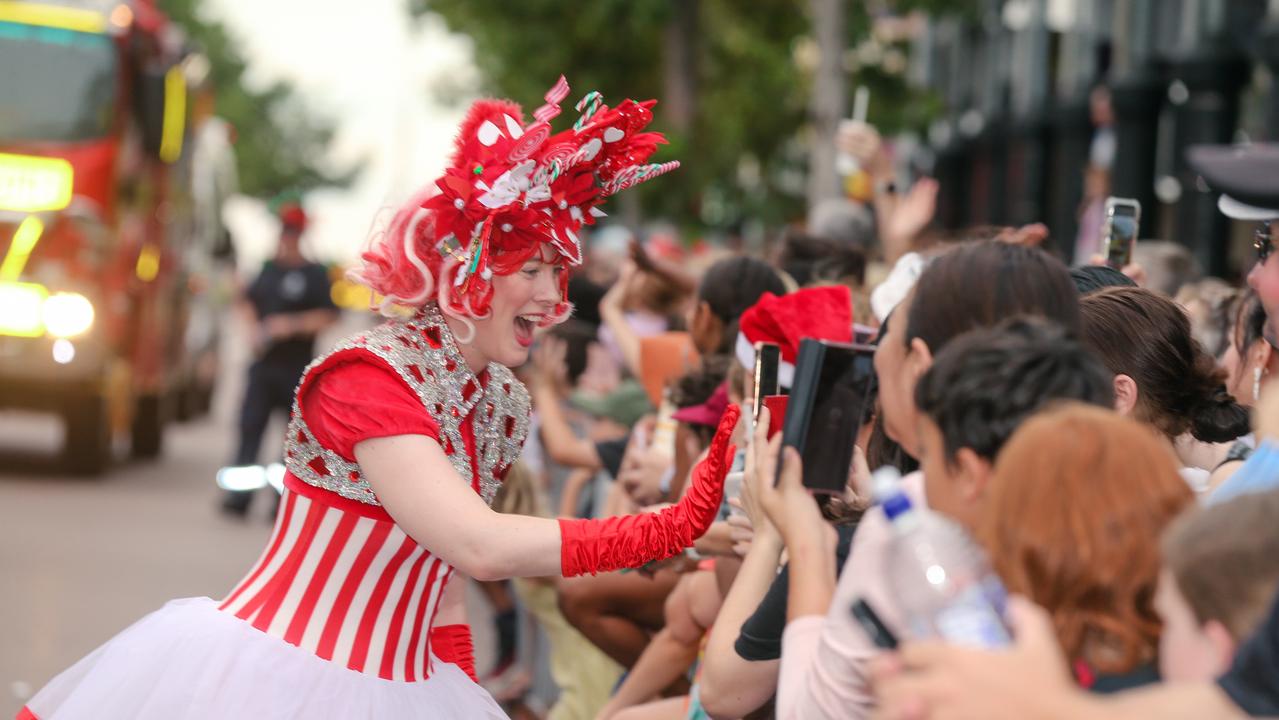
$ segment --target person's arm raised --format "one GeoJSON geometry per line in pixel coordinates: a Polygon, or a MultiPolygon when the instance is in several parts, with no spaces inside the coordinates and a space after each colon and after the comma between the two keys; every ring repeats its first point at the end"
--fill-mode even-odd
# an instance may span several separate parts
{"type": "Polygon", "coordinates": [[[728,441],[740,413],[734,405],[725,413],[708,458],[693,470],[693,485],[679,503],[656,513],[592,520],[553,520],[494,512],[459,477],[437,442],[419,434],[370,439],[355,444],[355,456],[375,493],[395,522],[419,544],[465,573],[481,581],[523,576],[573,575],[611,571],[669,557],[684,550],[711,525],[722,495],[723,481],[734,450],[728,441]]]}
{"type": "MultiPolygon", "coordinates": [[[[763,706],[776,691],[780,659],[751,661],[738,654],[735,645],[744,623],[758,608],[776,577],[784,542],[756,502],[753,491],[757,464],[755,452],[748,452],[742,485],[742,504],[754,530],[749,549],[734,581],[725,598],[708,640],[702,665],[701,698],[707,713],[714,718],[741,717],[763,706]]],[[[752,451],[767,445],[767,425],[757,425],[752,451]]]]}

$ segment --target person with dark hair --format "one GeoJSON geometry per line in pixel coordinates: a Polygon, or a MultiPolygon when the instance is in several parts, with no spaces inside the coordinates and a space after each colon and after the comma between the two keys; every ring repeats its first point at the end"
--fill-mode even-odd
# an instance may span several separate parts
{"type": "MultiPolygon", "coordinates": [[[[251,318],[254,326],[250,339],[254,358],[249,367],[238,423],[239,438],[235,455],[227,471],[259,465],[261,444],[272,415],[290,413],[294,391],[307,366],[313,359],[318,335],[337,321],[339,312],[330,295],[331,284],[326,266],[307,258],[302,249],[302,239],[308,224],[308,217],[300,204],[288,203],[277,209],[281,225],[278,245],[274,257],[264,264],[259,274],[244,292],[241,303],[245,315],[251,318]]],[[[226,487],[221,506],[226,514],[245,517],[256,491],[226,487]]],[[[282,450],[272,449],[277,458],[282,450]]]]}
{"type": "Polygon", "coordinates": [[[834,240],[802,232],[796,229],[786,231],[773,262],[801,288],[824,283],[847,284],[861,286],[865,280],[866,255],[863,249],[856,245],[842,244],[834,240]]]}
{"type": "MultiPolygon", "coordinates": [[[[992,329],[973,330],[949,344],[916,387],[921,410],[933,416],[922,420],[925,450],[922,454],[930,504],[935,492],[942,502],[934,507],[971,526],[980,505],[997,451],[1021,421],[1052,400],[1070,399],[1108,406],[1112,400],[1107,370],[1059,326],[1043,320],[1017,318],[992,329]]],[[[723,715],[739,715],[750,709],[743,702],[764,702],[776,689],[778,660],[792,661],[784,657],[780,626],[773,635],[772,612],[781,613],[775,622],[784,628],[791,573],[794,559],[774,581],[759,609],[743,623],[734,649],[743,660],[772,669],[774,681],[746,693],[739,689],[737,697],[720,697],[719,688],[707,687],[702,694],[707,707],[723,715]]],[[[838,528],[837,569],[847,572],[846,562],[856,527],[838,528]]],[[[780,531],[763,519],[758,523],[757,538],[767,544],[780,531]]],[[[846,597],[837,590],[831,607],[847,608],[846,597]]],[[[842,629],[826,625],[827,632],[840,633],[842,629]]],[[[726,631],[738,635],[731,625],[726,631]]]]}
{"type": "Polygon", "coordinates": [[[1258,400],[1264,383],[1279,361],[1279,355],[1264,337],[1266,318],[1265,309],[1255,290],[1249,290],[1235,302],[1230,338],[1220,360],[1221,365],[1227,374],[1227,390],[1243,405],[1252,407],[1258,400]]]}
{"type": "Polygon", "coordinates": [[[1038,319],[1014,318],[992,329],[970,331],[946,346],[915,387],[915,402],[921,415],[919,425],[922,468],[929,507],[947,515],[970,528],[975,526],[998,452],[1023,422],[1048,403],[1071,400],[1107,407],[1113,404],[1110,376],[1105,366],[1058,325],[1038,319]]]}
{"type": "Polygon", "coordinates": [[[786,286],[774,268],[763,261],[746,256],[734,256],[716,262],[707,270],[698,287],[695,305],[690,308],[686,323],[695,347],[702,355],[731,354],[737,335],[739,317],[765,294],[782,295],[786,294],[786,286]]]}
{"type": "Polygon", "coordinates": [[[1085,265],[1071,269],[1071,276],[1081,297],[1085,295],[1110,287],[1134,287],[1138,284],[1131,278],[1120,271],[1106,265],[1085,265]]]}
{"type": "Polygon", "coordinates": [[[918,452],[914,399],[914,383],[930,367],[935,352],[939,352],[948,341],[969,330],[992,325],[1016,315],[1034,315],[1054,320],[1072,333],[1079,328],[1078,296],[1066,267],[1044,251],[995,241],[961,245],[935,259],[921,275],[912,292],[893,313],[886,335],[879,345],[875,360],[880,386],[880,397],[887,433],[909,452],[918,452]],[[977,277],[988,281],[973,282],[977,277]]]}
{"type": "MultiPolygon", "coordinates": [[[[920,457],[920,414],[914,403],[916,381],[933,365],[933,356],[966,331],[993,326],[1008,318],[1027,315],[1053,320],[1069,334],[1079,326],[1077,293],[1066,267],[1050,255],[1036,249],[990,240],[959,245],[936,257],[923,272],[914,288],[892,313],[875,357],[881,408],[887,434],[913,456],[920,457]]],[[[873,708],[869,685],[868,662],[879,652],[853,624],[845,601],[855,596],[893,599],[882,586],[891,528],[881,509],[873,507],[862,517],[848,561],[835,587],[834,571],[812,566],[809,554],[791,555],[791,600],[783,647],[777,711],[779,718],[866,718],[873,708]]],[[[913,501],[924,507],[923,477],[913,473],[903,484],[913,501]]],[[[789,521],[789,531],[799,534],[822,530],[821,524],[789,521]]],[[[821,548],[828,537],[787,538],[790,550],[810,542],[821,548]]]]}
{"type": "Polygon", "coordinates": [[[1182,309],[1165,296],[1140,288],[1110,288],[1082,298],[1079,305],[1084,319],[1081,338],[1086,345],[1099,356],[1114,375],[1116,409],[1152,425],[1173,441],[1188,433],[1197,440],[1209,443],[1227,443],[1249,432],[1248,410],[1240,406],[1225,388],[1226,375],[1191,335],[1189,320],[1182,309]]]}

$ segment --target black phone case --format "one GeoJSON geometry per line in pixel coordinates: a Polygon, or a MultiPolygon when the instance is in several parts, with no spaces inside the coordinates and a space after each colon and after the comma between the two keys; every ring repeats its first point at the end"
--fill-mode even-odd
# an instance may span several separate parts
{"type": "MultiPolygon", "coordinates": [[[[796,363],[795,380],[793,384],[787,405],[787,410],[782,432],[782,447],[793,447],[803,455],[822,361],[825,353],[825,346],[820,342],[804,338],[801,343],[796,363]]],[[[785,462],[779,456],[776,469],[775,484],[779,479],[785,462]]]]}
{"type": "Polygon", "coordinates": [[[862,411],[863,389],[841,381],[858,378],[859,360],[869,361],[867,347],[805,339],[801,343],[794,382],[783,429],[783,445],[797,448],[804,462],[803,484],[813,493],[842,494],[846,486],[862,411]]]}

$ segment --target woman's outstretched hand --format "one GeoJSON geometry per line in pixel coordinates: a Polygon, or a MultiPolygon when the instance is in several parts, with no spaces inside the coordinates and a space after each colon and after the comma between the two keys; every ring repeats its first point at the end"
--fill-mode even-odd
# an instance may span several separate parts
{"type": "Polygon", "coordinates": [[[725,411],[706,457],[692,471],[688,490],[677,504],[657,512],[590,520],[561,520],[561,573],[568,577],[589,573],[607,572],[624,568],[638,568],[649,562],[662,560],[683,552],[708,530],[717,517],[723,495],[724,483],[736,451],[730,440],[741,414],[737,405],[730,405],[725,411]]]}

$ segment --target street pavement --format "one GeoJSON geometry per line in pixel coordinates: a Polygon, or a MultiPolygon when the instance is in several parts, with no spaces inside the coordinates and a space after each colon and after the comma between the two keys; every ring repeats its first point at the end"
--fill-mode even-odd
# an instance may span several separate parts
{"type": "Polygon", "coordinates": [[[253,517],[238,522],[217,512],[218,491],[213,480],[216,470],[232,454],[232,429],[225,411],[227,397],[219,397],[219,412],[205,419],[168,428],[163,456],[157,461],[118,460],[109,473],[95,479],[63,476],[54,459],[62,433],[55,419],[11,412],[0,415],[0,578],[4,607],[0,623],[0,717],[12,717],[26,697],[57,673],[122,629],[171,598],[199,596],[221,597],[256,559],[270,531],[266,502],[258,502],[253,517]]]}

